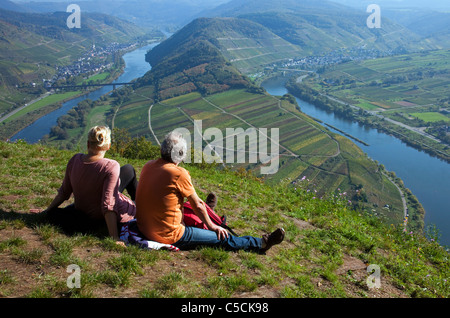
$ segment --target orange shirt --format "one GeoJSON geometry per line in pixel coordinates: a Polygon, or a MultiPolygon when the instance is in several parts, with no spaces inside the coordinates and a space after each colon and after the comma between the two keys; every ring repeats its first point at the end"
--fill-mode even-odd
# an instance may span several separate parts
{"type": "Polygon", "coordinates": [[[145,164],[142,170],[139,181],[136,194],[136,217],[139,230],[150,240],[165,244],[174,244],[181,238],[184,232],[182,209],[184,198],[194,194],[195,190],[192,184],[189,172],[185,169],[162,159],[150,161],[145,164]]]}

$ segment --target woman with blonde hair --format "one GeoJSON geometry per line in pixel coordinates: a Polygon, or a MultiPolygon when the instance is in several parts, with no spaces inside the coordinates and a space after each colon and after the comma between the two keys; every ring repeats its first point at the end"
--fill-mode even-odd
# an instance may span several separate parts
{"type": "Polygon", "coordinates": [[[56,197],[45,211],[50,222],[61,227],[67,232],[73,233],[79,231],[84,232],[98,229],[106,223],[109,235],[119,242],[119,231],[121,223],[125,223],[134,218],[136,211],[134,202],[137,185],[136,173],[131,165],[120,166],[117,161],[105,158],[105,154],[111,147],[111,130],[105,126],[95,126],[88,132],[87,154],[78,153],[69,160],[66,168],[65,177],[56,197]],[[73,193],[75,203],[64,208],[58,208],[62,203],[70,198],[73,193]],[[131,199],[121,193],[126,189],[131,199]]]}

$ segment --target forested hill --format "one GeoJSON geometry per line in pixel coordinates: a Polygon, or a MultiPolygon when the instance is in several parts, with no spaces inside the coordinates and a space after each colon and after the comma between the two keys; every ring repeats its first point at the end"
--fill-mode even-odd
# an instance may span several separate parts
{"type": "Polygon", "coordinates": [[[169,39],[153,49],[147,56],[147,60],[153,65],[158,63],[173,51],[180,50],[180,48],[187,44],[190,45],[191,41],[204,40],[209,42],[220,49],[221,45],[218,39],[225,38],[234,38],[267,39],[277,37],[271,32],[259,24],[251,21],[235,18],[198,18],[186,26],[176,33],[169,39]]]}
{"type": "Polygon", "coordinates": [[[383,27],[379,29],[368,29],[366,22],[368,14],[351,8],[326,1],[293,1],[289,0],[271,1],[267,0],[255,1],[234,0],[202,14],[211,18],[197,18],[148,53],[146,59],[152,66],[152,70],[138,82],[141,86],[151,84],[156,88],[155,98],[159,100],[197,91],[207,95],[233,88],[239,88],[253,86],[243,74],[248,75],[258,73],[263,67],[286,59],[323,53],[344,48],[360,47],[382,51],[399,52],[437,48],[436,43],[430,40],[422,42],[420,36],[402,26],[383,18],[383,27]]]}
{"type": "Polygon", "coordinates": [[[168,39],[147,53],[146,59],[152,66],[152,70],[139,80],[137,84],[141,86],[150,84],[155,86],[157,94],[156,99],[164,99],[188,93],[197,90],[203,94],[212,94],[232,88],[249,88],[258,89],[227,60],[222,53],[217,39],[221,37],[229,37],[262,36],[267,35],[271,33],[255,23],[249,21],[231,18],[219,19],[200,18],[195,20],[168,39]]]}

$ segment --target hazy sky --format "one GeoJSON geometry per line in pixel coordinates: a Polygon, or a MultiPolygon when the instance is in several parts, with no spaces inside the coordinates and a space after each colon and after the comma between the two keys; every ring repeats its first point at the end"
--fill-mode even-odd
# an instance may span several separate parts
{"type": "MultiPolygon", "coordinates": [[[[376,4],[383,6],[387,8],[398,7],[418,7],[434,9],[442,9],[450,11],[450,1],[448,0],[376,0],[328,0],[335,2],[355,7],[364,8],[369,4],[376,4]]],[[[165,3],[182,2],[191,3],[196,5],[209,4],[209,6],[213,3],[217,3],[217,5],[231,1],[231,0],[159,0],[150,0],[152,1],[165,3]]],[[[12,0],[10,1],[18,3],[29,2],[57,2],[76,3],[76,0],[12,0]]],[[[78,0],[81,1],[90,1],[94,2],[95,0],[78,0]]],[[[124,0],[109,0],[112,1],[126,1],[124,0]]],[[[140,0],[145,2],[149,0],[140,0]]]]}
{"type": "Polygon", "coordinates": [[[435,9],[441,9],[445,10],[450,11],[450,0],[388,0],[329,0],[331,1],[355,7],[362,8],[366,8],[370,4],[377,4],[381,7],[389,8],[410,7],[422,8],[435,9]]]}

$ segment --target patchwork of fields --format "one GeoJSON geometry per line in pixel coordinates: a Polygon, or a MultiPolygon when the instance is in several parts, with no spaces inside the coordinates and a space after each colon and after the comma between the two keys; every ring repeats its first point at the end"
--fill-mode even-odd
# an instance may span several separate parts
{"type": "MultiPolygon", "coordinates": [[[[392,207],[386,216],[396,222],[402,222],[403,212],[401,198],[397,188],[379,171],[378,165],[366,156],[353,142],[330,131],[299,111],[296,106],[285,100],[268,95],[250,93],[245,90],[231,90],[203,98],[199,93],[192,93],[163,101],[155,104],[146,96],[144,90],[137,90],[130,101],[117,111],[113,127],[129,129],[132,136],[143,135],[156,144],[160,143],[167,133],[177,128],[186,128],[194,137],[194,121],[201,120],[203,134],[209,128],[216,128],[222,132],[225,140],[204,140],[202,147],[206,153],[207,141],[213,146],[218,144],[228,145],[226,138],[236,138],[226,134],[227,128],[247,130],[252,127],[258,129],[267,128],[269,140],[267,146],[270,155],[271,143],[276,141],[270,133],[271,128],[279,128],[279,168],[277,174],[265,175],[259,174],[262,164],[260,160],[256,163],[249,163],[250,154],[254,152],[247,139],[236,139],[235,151],[239,146],[245,147],[247,162],[228,164],[234,168],[242,168],[250,170],[270,183],[281,183],[304,187],[316,194],[318,198],[326,194],[341,193],[347,192],[349,200],[358,193],[367,193],[367,202],[371,207],[376,206],[379,213],[387,213],[383,207],[387,204],[392,207]]],[[[220,146],[215,148],[220,154],[220,146]]]]}
{"type": "MultiPolygon", "coordinates": [[[[348,103],[370,111],[379,111],[394,110],[398,112],[402,112],[412,107],[418,112],[423,112],[422,107],[442,105],[447,108],[449,102],[450,78],[450,50],[445,50],[396,56],[356,62],[350,62],[337,65],[331,67],[310,83],[328,94],[348,103]]],[[[439,113],[439,107],[433,111],[439,113]]]]}

